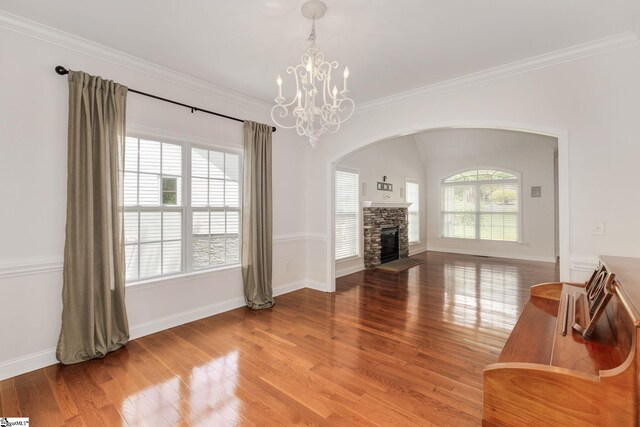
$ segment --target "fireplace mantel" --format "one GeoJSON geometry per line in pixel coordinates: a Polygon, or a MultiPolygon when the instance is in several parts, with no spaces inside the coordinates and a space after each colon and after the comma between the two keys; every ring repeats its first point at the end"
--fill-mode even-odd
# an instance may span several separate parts
{"type": "Polygon", "coordinates": [[[412,203],[396,202],[381,202],[367,201],[363,201],[362,204],[363,208],[408,208],[412,203]]]}

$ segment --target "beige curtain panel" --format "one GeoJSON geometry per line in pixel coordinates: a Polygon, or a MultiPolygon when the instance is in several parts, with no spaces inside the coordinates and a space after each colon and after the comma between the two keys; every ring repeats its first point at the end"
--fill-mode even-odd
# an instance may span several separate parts
{"type": "Polygon", "coordinates": [[[64,364],[71,364],[94,358],[102,357],[124,345],[129,340],[129,330],[125,304],[125,269],[123,248],[121,175],[124,150],[127,87],[81,72],[69,71],[69,88],[67,211],[66,234],[64,256],[62,326],[56,353],[57,359],[64,364]]]}
{"type": "Polygon", "coordinates": [[[242,218],[242,270],[246,305],[255,310],[269,308],[274,304],[272,285],[272,132],[271,126],[247,121],[244,125],[243,203],[242,218]]]}

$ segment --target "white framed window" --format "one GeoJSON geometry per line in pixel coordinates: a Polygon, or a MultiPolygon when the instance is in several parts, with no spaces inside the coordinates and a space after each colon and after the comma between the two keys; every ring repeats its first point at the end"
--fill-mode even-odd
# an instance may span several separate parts
{"type": "Polygon", "coordinates": [[[357,172],[337,168],[335,178],[335,253],[336,260],[359,256],[359,217],[360,213],[359,192],[359,176],[357,172]]]}
{"type": "Polygon", "coordinates": [[[206,148],[198,148],[186,142],[178,142],[127,136],[125,146],[123,192],[124,196],[124,221],[126,277],[128,283],[142,280],[228,265],[240,264],[240,185],[241,153],[206,148]]]}
{"type": "Polygon", "coordinates": [[[417,180],[405,179],[405,202],[411,203],[408,208],[408,231],[409,243],[419,243],[420,239],[420,235],[419,224],[420,220],[419,211],[419,183],[417,180]]]}
{"type": "Polygon", "coordinates": [[[494,169],[473,169],[454,174],[442,180],[441,224],[443,237],[469,239],[516,242],[520,240],[520,177],[516,172],[494,169]]]}

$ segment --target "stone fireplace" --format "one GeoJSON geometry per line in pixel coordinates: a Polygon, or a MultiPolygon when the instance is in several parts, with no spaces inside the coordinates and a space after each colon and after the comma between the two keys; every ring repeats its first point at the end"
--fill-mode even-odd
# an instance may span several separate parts
{"type": "Polygon", "coordinates": [[[364,244],[363,251],[365,268],[372,269],[376,267],[382,263],[381,257],[382,247],[382,229],[393,229],[397,227],[397,252],[399,258],[405,258],[409,255],[408,232],[408,209],[409,203],[391,203],[363,202],[363,218],[364,244]]]}

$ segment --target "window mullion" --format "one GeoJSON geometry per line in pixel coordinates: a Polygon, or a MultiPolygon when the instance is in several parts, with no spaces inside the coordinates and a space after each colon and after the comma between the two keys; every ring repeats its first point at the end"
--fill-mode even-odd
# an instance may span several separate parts
{"type": "Polygon", "coordinates": [[[476,240],[480,240],[480,185],[476,183],[475,187],[476,191],[475,200],[476,198],[475,221],[475,238],[476,240]]]}
{"type": "Polygon", "coordinates": [[[192,253],[191,249],[193,245],[192,238],[192,217],[191,194],[191,190],[190,192],[192,175],[191,170],[191,145],[187,143],[183,145],[182,174],[183,177],[182,184],[183,226],[182,234],[183,238],[183,254],[182,258],[183,266],[183,271],[188,272],[192,271],[192,253]]]}

